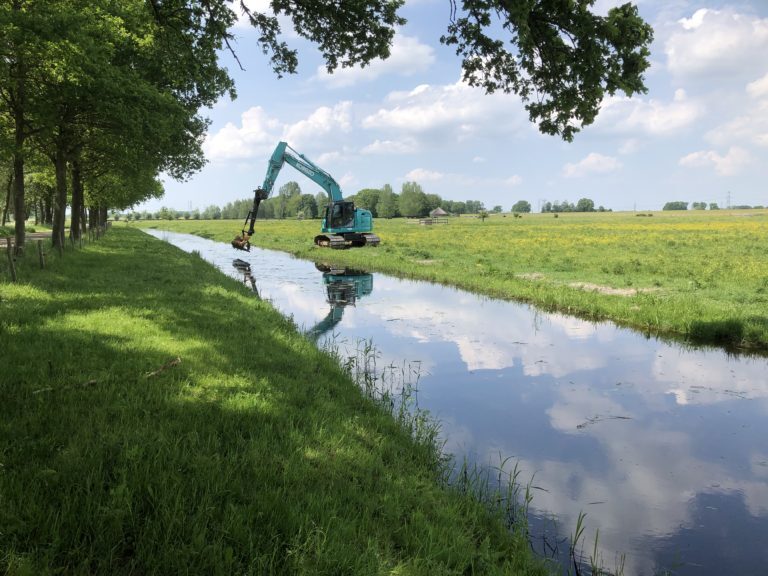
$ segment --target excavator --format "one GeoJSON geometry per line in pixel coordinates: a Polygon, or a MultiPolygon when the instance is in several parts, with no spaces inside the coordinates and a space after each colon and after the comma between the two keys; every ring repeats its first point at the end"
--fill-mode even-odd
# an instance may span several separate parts
{"type": "Polygon", "coordinates": [[[318,246],[339,249],[352,247],[377,246],[380,242],[380,238],[372,233],[373,219],[370,211],[355,207],[353,202],[344,200],[340,187],[331,175],[292,148],[286,142],[280,141],[276,147],[269,161],[264,181],[261,187],[254,190],[254,200],[253,205],[247,216],[241,232],[231,243],[235,249],[250,251],[250,240],[254,233],[254,227],[260,203],[269,197],[272,192],[275,182],[283,166],[287,163],[323,188],[328,195],[330,200],[322,220],[321,234],[315,236],[314,243],[318,246]]]}

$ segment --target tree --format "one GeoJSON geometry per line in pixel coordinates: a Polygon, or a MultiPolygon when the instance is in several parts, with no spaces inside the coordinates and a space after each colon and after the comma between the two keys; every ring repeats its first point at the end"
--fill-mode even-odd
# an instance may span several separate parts
{"type": "Polygon", "coordinates": [[[356,206],[370,211],[375,218],[378,215],[377,210],[377,204],[379,199],[380,191],[381,190],[368,188],[367,189],[363,189],[357,192],[354,199],[356,206]]]}
{"type": "Polygon", "coordinates": [[[426,212],[429,213],[442,205],[442,198],[436,194],[425,194],[426,206],[426,212]]]}
{"type": "Polygon", "coordinates": [[[419,217],[424,216],[428,213],[426,196],[419,184],[415,182],[405,182],[402,186],[400,195],[399,196],[398,207],[401,214],[406,217],[419,217]]]}
{"type": "Polygon", "coordinates": [[[653,29],[640,18],[636,7],[628,3],[610,10],[605,18],[589,11],[592,3],[582,1],[464,0],[452,19],[447,32],[440,40],[445,44],[456,47],[457,54],[462,57],[463,78],[471,85],[483,87],[489,93],[498,90],[517,93],[524,100],[531,121],[537,123],[543,133],[560,136],[569,142],[580,127],[593,123],[605,96],[621,91],[630,96],[637,92],[646,93],[642,75],[649,66],[649,46],[653,38],[653,29]]]}
{"type": "Polygon", "coordinates": [[[712,210],[719,210],[719,205],[716,203],[710,203],[709,205],[709,209],[712,210]]]}
{"type": "Polygon", "coordinates": [[[467,211],[466,207],[466,203],[462,201],[444,201],[445,209],[450,213],[458,215],[465,214],[467,211]]]}
{"type": "Polygon", "coordinates": [[[318,213],[317,208],[317,204],[314,196],[310,194],[302,194],[299,199],[298,206],[297,215],[301,215],[305,218],[316,218],[318,213]]]}
{"type": "Polygon", "coordinates": [[[586,198],[581,198],[577,203],[575,207],[575,212],[591,212],[595,211],[594,204],[593,200],[586,198]]]}
{"type": "Polygon", "coordinates": [[[201,215],[202,219],[209,220],[213,219],[216,220],[221,219],[222,214],[221,210],[218,206],[214,205],[210,205],[204,209],[201,215]]]}
{"type": "Polygon", "coordinates": [[[706,210],[707,206],[707,202],[693,202],[691,206],[693,210],[706,210]]]}
{"type": "Polygon", "coordinates": [[[276,199],[277,203],[275,207],[275,217],[280,219],[288,217],[295,216],[298,206],[298,199],[301,195],[301,189],[298,183],[294,181],[290,181],[280,187],[277,198],[276,199]]]}
{"type": "Polygon", "coordinates": [[[688,203],[683,201],[672,201],[667,203],[663,206],[663,210],[688,210],[688,203]]]}
{"type": "Polygon", "coordinates": [[[471,200],[467,200],[465,203],[466,209],[466,213],[471,214],[477,214],[485,209],[484,205],[482,201],[471,200]]]}
{"type": "Polygon", "coordinates": [[[511,211],[514,213],[531,213],[531,205],[528,201],[524,200],[519,200],[512,206],[511,211]]]}
{"type": "Polygon", "coordinates": [[[399,210],[399,199],[397,194],[393,192],[392,187],[388,184],[386,184],[382,187],[377,205],[377,211],[378,217],[385,218],[392,218],[400,215],[399,210]]]}
{"type": "Polygon", "coordinates": [[[496,205],[492,208],[491,212],[495,214],[498,214],[502,213],[503,209],[501,205],[496,205]]]}
{"type": "Polygon", "coordinates": [[[327,205],[329,204],[329,200],[327,192],[319,192],[315,195],[315,199],[317,208],[317,213],[320,215],[324,215],[326,210],[327,205]]]}
{"type": "Polygon", "coordinates": [[[666,211],[681,210],[688,210],[688,203],[681,201],[671,201],[673,202],[668,202],[664,205],[662,210],[666,211]]]}

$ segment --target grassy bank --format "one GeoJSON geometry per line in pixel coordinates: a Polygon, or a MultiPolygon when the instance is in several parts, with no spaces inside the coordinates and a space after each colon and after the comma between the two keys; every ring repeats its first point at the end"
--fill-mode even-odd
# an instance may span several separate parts
{"type": "MultiPolygon", "coordinates": [[[[768,211],[686,212],[561,214],[556,218],[548,214],[526,215],[522,218],[494,216],[484,221],[474,218],[451,219],[447,225],[422,226],[401,220],[377,220],[374,226],[383,243],[376,249],[333,251],[313,247],[312,240],[319,229],[319,221],[264,221],[258,223],[255,245],[287,251],[298,256],[454,285],[487,295],[524,300],[550,310],[561,310],[594,319],[608,319],[652,333],[679,335],[698,342],[768,350],[768,251],[768,211]]],[[[192,233],[222,241],[230,241],[242,223],[230,221],[157,221],[130,224],[192,233]]]]}
{"type": "Polygon", "coordinates": [[[544,574],[541,564],[531,557],[524,536],[509,534],[501,520],[472,499],[442,485],[445,474],[433,445],[416,442],[384,409],[365,397],[334,360],[299,335],[292,324],[237,282],[221,275],[205,262],[134,230],[116,229],[101,241],[51,260],[43,272],[32,262],[19,261],[20,284],[11,284],[0,275],[0,347],[4,364],[0,376],[0,574],[544,574]]]}

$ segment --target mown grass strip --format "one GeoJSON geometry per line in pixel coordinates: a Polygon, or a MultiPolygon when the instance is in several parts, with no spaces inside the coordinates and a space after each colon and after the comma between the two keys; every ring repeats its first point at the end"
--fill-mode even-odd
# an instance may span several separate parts
{"type": "MultiPolygon", "coordinates": [[[[563,311],[596,320],[607,319],[651,333],[683,337],[695,342],[768,350],[768,256],[768,211],[659,212],[640,218],[633,213],[561,214],[556,219],[547,214],[533,214],[518,218],[494,216],[484,221],[472,218],[452,218],[446,226],[422,226],[400,219],[375,221],[376,231],[383,241],[377,249],[334,251],[314,247],[311,241],[319,229],[319,221],[260,221],[253,241],[254,245],[286,251],[299,257],[453,285],[487,295],[530,302],[544,309],[563,311]]],[[[129,224],[191,233],[228,243],[239,230],[239,221],[154,221],[129,224]]]]}
{"type": "Polygon", "coordinates": [[[544,574],[546,569],[531,555],[522,532],[510,533],[500,518],[472,498],[442,485],[447,474],[433,445],[418,442],[381,407],[365,397],[329,354],[317,350],[286,318],[201,260],[132,229],[115,229],[101,241],[51,260],[44,271],[23,259],[19,283],[0,282],[0,573],[22,574],[544,574]]]}

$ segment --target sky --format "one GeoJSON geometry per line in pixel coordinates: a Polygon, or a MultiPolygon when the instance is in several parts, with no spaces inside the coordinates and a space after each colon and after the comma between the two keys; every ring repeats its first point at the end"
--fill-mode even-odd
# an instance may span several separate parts
{"type": "MultiPolygon", "coordinates": [[[[738,205],[768,205],[768,0],[637,0],[640,14],[656,31],[646,78],[647,93],[628,98],[621,93],[604,98],[597,121],[579,132],[572,143],[539,133],[515,94],[487,94],[462,82],[460,62],[453,49],[439,44],[449,22],[449,0],[408,0],[400,13],[409,21],[397,31],[390,59],[361,68],[347,68],[328,75],[316,47],[293,34],[289,23],[283,22],[284,40],[299,51],[299,73],[278,80],[255,41],[256,33],[243,21],[236,26],[234,47],[245,71],[224,51],[220,58],[236,82],[237,99],[222,98],[212,109],[201,111],[211,122],[203,148],[209,163],[184,183],[164,177],[165,196],[135,208],[154,211],[163,206],[183,211],[252,197],[252,190],[262,183],[270,154],[281,139],[333,175],[346,195],[388,184],[398,193],[405,182],[418,182],[424,191],[449,200],[481,200],[489,210],[499,204],[506,212],[517,200],[528,200],[536,212],[544,202],[590,200],[612,210],[659,210],[668,201],[717,203],[721,208],[738,205]]],[[[298,181],[303,193],[317,194],[321,188],[287,165],[276,180],[275,191],[288,181],[298,181]]],[[[594,10],[601,14],[626,0],[596,0],[594,10]]],[[[251,8],[264,10],[267,0],[249,0],[251,8]]]]}

